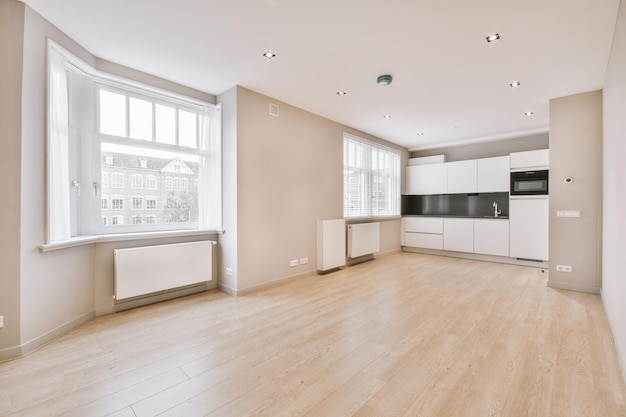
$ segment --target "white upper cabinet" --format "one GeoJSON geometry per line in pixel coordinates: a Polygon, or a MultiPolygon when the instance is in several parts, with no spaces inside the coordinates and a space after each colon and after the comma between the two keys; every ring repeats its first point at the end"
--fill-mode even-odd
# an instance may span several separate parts
{"type": "Polygon", "coordinates": [[[407,183],[406,190],[406,194],[414,195],[443,194],[447,193],[447,175],[446,164],[442,163],[437,163],[433,164],[408,166],[406,172],[407,173],[406,178],[407,183]]]}
{"type": "Polygon", "coordinates": [[[512,170],[533,169],[541,168],[546,169],[549,165],[549,151],[547,148],[542,150],[528,151],[524,152],[510,153],[510,167],[512,170]]]}
{"type": "Polygon", "coordinates": [[[477,193],[477,160],[467,160],[465,161],[452,162],[446,163],[447,169],[447,193],[451,194],[466,193],[477,193]]]}
{"type": "Polygon", "coordinates": [[[504,157],[499,157],[479,159],[477,165],[477,192],[509,192],[510,184],[510,160],[509,156],[502,156],[504,157]]]}

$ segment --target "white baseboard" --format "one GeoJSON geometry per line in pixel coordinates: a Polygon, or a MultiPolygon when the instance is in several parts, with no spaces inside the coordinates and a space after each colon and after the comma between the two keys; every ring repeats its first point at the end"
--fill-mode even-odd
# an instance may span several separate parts
{"type": "Polygon", "coordinates": [[[589,293],[596,294],[601,294],[601,289],[597,287],[586,286],[573,284],[564,283],[556,282],[548,280],[546,284],[550,288],[566,290],[573,291],[589,293]]]}
{"type": "Polygon", "coordinates": [[[27,342],[22,345],[0,351],[0,362],[6,360],[18,358],[27,355],[42,346],[62,335],[81,326],[95,317],[95,311],[91,311],[78,317],[27,342]]]}

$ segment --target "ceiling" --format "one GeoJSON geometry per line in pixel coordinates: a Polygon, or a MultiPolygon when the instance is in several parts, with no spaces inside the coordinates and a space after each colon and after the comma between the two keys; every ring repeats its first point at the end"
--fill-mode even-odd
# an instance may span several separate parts
{"type": "Polygon", "coordinates": [[[216,95],[239,85],[414,150],[534,134],[549,130],[549,99],[602,88],[620,0],[435,0],[132,0],[22,0],[96,56],[216,95]],[[375,82],[381,74],[393,75],[392,85],[380,86],[375,82]],[[485,37],[497,31],[502,39],[488,44],[485,37]],[[277,54],[271,61],[261,55],[268,50],[277,54]],[[515,81],[522,83],[518,88],[508,86],[515,81]]]}

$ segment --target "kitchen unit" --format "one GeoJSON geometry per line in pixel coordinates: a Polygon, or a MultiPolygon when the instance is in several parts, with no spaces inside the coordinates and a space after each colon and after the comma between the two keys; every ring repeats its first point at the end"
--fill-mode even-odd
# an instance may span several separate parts
{"type": "Polygon", "coordinates": [[[547,261],[549,257],[548,249],[549,243],[549,210],[548,187],[548,173],[549,153],[548,149],[511,154],[511,193],[509,205],[511,223],[510,228],[510,256],[518,259],[538,261],[547,261]]]}
{"type": "Polygon", "coordinates": [[[407,216],[402,218],[401,243],[403,247],[453,251],[484,255],[509,256],[509,219],[505,216],[486,218],[431,217],[425,216],[407,216]]]}
{"type": "Polygon", "coordinates": [[[412,195],[454,194],[463,193],[490,192],[509,192],[509,156],[478,159],[462,161],[430,163],[422,165],[413,165],[406,168],[407,185],[405,194],[412,195]]]}

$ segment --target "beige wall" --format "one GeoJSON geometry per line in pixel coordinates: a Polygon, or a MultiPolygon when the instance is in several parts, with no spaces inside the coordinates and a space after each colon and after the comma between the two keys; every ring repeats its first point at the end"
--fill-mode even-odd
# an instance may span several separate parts
{"type": "Polygon", "coordinates": [[[13,0],[0,0],[0,48],[2,55],[0,62],[0,179],[0,195],[2,195],[2,206],[0,218],[0,313],[4,318],[4,328],[0,329],[0,360],[5,356],[15,355],[13,349],[19,345],[20,339],[20,235],[21,203],[20,194],[21,180],[16,174],[21,171],[21,92],[24,13],[25,5],[13,0]]]}
{"type": "Polygon", "coordinates": [[[0,315],[4,316],[5,326],[0,332],[0,360],[21,355],[89,319],[97,312],[105,313],[113,310],[113,273],[112,250],[118,248],[218,238],[213,234],[175,238],[148,239],[94,244],[42,253],[37,248],[45,242],[46,216],[45,206],[46,86],[46,38],[49,37],[91,65],[130,78],[214,103],[215,96],[199,92],[190,93],[188,88],[96,59],[90,54],[18,0],[0,0],[0,43],[4,58],[0,63],[0,139],[0,175],[11,180],[2,182],[3,207],[0,219],[0,275],[0,315]]]}
{"type": "Polygon", "coordinates": [[[626,2],[622,1],[618,17],[606,78],[603,97],[604,123],[604,187],[603,210],[603,263],[602,296],[621,362],[623,374],[626,380],[626,232],[626,32],[626,2]]]}
{"type": "Polygon", "coordinates": [[[556,99],[550,100],[550,239],[549,250],[550,268],[548,286],[599,293],[601,285],[602,195],[602,91],[595,91],[556,99]],[[556,217],[557,210],[580,210],[581,218],[556,217]],[[569,273],[556,271],[556,264],[572,266],[573,271],[569,273]],[[567,184],[563,181],[565,177],[573,177],[573,183],[567,184]]]}
{"type": "Polygon", "coordinates": [[[493,157],[509,155],[511,153],[549,148],[549,137],[548,133],[534,135],[484,142],[468,145],[464,145],[435,148],[424,150],[420,150],[411,152],[411,157],[422,157],[442,154],[446,156],[446,161],[449,162],[493,157]]]}
{"type": "MultiPolygon", "coordinates": [[[[237,171],[236,176],[237,198],[225,200],[225,212],[237,213],[236,260],[232,253],[236,245],[221,244],[226,256],[236,261],[236,265],[221,265],[236,270],[236,292],[241,293],[282,281],[314,273],[316,265],[316,220],[343,218],[343,132],[349,132],[370,140],[382,142],[376,138],[241,87],[237,87],[236,108],[237,115],[236,136],[226,132],[233,127],[224,126],[225,141],[236,139],[237,171]],[[274,117],[269,114],[269,102],[280,105],[280,117],[274,117]],[[291,268],[289,260],[309,258],[309,264],[291,268]]],[[[400,250],[399,219],[383,222],[381,230],[381,254],[400,250]]],[[[232,163],[233,152],[225,151],[225,164],[232,163]]],[[[232,238],[232,232],[227,225],[224,240],[232,238]]],[[[409,153],[400,147],[385,143],[403,151],[403,161],[409,153]]]]}

